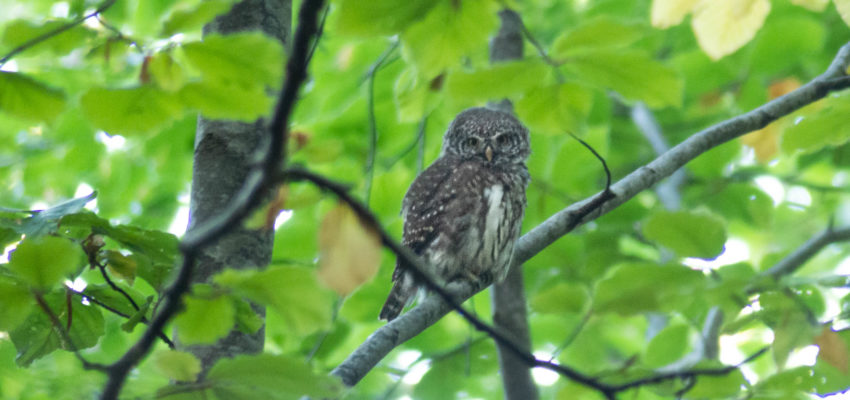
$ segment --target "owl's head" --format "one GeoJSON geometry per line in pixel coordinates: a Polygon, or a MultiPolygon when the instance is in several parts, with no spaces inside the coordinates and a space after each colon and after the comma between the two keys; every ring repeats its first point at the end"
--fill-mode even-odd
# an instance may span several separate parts
{"type": "Polygon", "coordinates": [[[529,130],[511,114],[504,112],[481,107],[467,109],[462,112],[454,119],[445,135],[441,154],[460,156],[465,159],[479,159],[487,163],[500,164],[513,164],[520,163],[526,160],[530,153],[529,130]]]}

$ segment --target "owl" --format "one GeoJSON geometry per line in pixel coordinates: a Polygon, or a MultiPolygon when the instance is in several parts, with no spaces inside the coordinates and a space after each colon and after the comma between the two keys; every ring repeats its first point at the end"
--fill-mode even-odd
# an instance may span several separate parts
{"type": "MultiPolygon", "coordinates": [[[[403,199],[402,214],[404,221],[402,242],[423,260],[429,272],[443,284],[454,281],[503,280],[510,268],[515,242],[519,236],[526,203],[525,191],[530,179],[525,162],[530,153],[529,132],[512,114],[487,108],[470,108],[458,114],[445,133],[440,157],[414,180],[403,199]]],[[[399,260],[392,277],[393,285],[379,318],[390,322],[412,301],[419,289],[419,284],[399,260]]]]}

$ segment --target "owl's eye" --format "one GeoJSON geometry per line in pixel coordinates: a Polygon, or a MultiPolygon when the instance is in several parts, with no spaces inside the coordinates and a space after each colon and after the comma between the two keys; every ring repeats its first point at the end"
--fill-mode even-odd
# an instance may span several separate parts
{"type": "Polygon", "coordinates": [[[508,143],[510,138],[509,135],[499,135],[501,136],[497,136],[496,141],[497,144],[501,146],[506,144],[508,143]]]}
{"type": "Polygon", "coordinates": [[[479,143],[479,139],[475,137],[468,137],[470,138],[466,138],[464,144],[468,147],[477,147],[479,143]]]}

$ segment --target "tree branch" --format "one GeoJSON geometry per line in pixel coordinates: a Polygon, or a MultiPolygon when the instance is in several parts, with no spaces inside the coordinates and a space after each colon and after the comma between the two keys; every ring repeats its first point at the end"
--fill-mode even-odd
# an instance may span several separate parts
{"type": "Polygon", "coordinates": [[[826,72],[804,85],[751,111],[702,130],[614,184],[611,189],[617,197],[608,202],[592,218],[577,212],[591,200],[586,199],[566,208],[552,216],[519,239],[515,250],[514,263],[519,264],[524,262],[576,227],[612,210],[676,171],[687,163],[708,150],[744,134],[764,127],[770,123],[804,106],[822,98],[831,92],[850,87],[850,81],[835,78],[845,77],[844,71],[850,63],[850,43],[842,46],[826,72]]]}
{"type": "Polygon", "coordinates": [[[160,311],[153,319],[141,338],[122,357],[109,367],[108,379],[101,396],[101,400],[112,400],[116,399],[131,369],[149,352],[158,333],[180,308],[182,295],[187,292],[190,286],[192,271],[201,248],[219,237],[238,224],[257,206],[266,187],[274,182],[275,174],[284,160],[288,135],[289,118],[297,98],[298,91],[307,77],[307,59],[310,44],[317,32],[317,17],[324,4],[324,0],[309,0],[302,3],[297,30],[294,37],[294,46],[286,67],[286,76],[272,120],[268,127],[269,139],[261,165],[254,169],[247,179],[245,184],[229,205],[217,218],[213,218],[187,233],[179,246],[184,256],[177,278],[165,292],[163,305],[160,311]]]}
{"type": "Polygon", "coordinates": [[[106,0],[96,9],[92,12],[77,19],[33,38],[14,48],[0,59],[0,67],[1,67],[12,58],[25,51],[44,41],[62,33],[82,23],[88,19],[97,16],[111,7],[117,0],[106,0]]]}
{"type": "Polygon", "coordinates": [[[69,349],[81,363],[84,369],[88,370],[107,371],[109,366],[88,361],[80,354],[78,348],[73,342],[69,332],[49,306],[41,293],[33,293],[37,303],[42,310],[48,317],[61,339],[61,341],[66,343],[69,349]]]}
{"type": "Polygon", "coordinates": [[[767,270],[759,274],[777,280],[782,277],[793,273],[805,264],[805,263],[826,246],[833,243],[850,240],[850,227],[835,229],[831,226],[814,236],[787,256],[767,270]]]}
{"type": "MultiPolygon", "coordinates": [[[[850,87],[850,82],[841,78],[850,61],[850,42],[841,48],[826,72],[792,92],[769,102],[747,113],[702,130],[614,184],[609,191],[605,191],[572,205],[557,213],[520,238],[515,249],[514,265],[522,264],[561,237],[577,227],[615,208],[674,172],[699,155],[712,148],[751,131],[759,129],[773,121],[821,98],[834,91],[850,87]]],[[[396,346],[419,333],[450,311],[450,307],[436,296],[431,296],[417,306],[376,331],[369,338],[332,372],[350,386],[355,384],[388,353],[396,346]]],[[[602,387],[595,378],[589,378],[563,366],[541,365],[532,357],[524,359],[533,365],[551,369],[578,382],[596,388],[605,393],[611,393],[611,387],[602,387]]],[[[412,265],[418,265],[406,249],[400,248],[393,242],[384,242],[386,246],[412,265]]],[[[467,284],[451,292],[458,299],[465,299],[480,290],[467,284]]],[[[674,379],[666,374],[667,378],[654,377],[651,379],[674,379]]],[[[646,380],[643,384],[654,383],[646,380]]]]}

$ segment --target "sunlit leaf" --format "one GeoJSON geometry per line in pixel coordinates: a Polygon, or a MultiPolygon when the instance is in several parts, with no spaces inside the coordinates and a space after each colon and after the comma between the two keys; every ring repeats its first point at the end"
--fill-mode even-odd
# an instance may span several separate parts
{"type": "Polygon", "coordinates": [[[705,279],[702,273],[683,266],[674,265],[624,264],[614,268],[608,276],[598,282],[593,298],[593,310],[599,312],[615,312],[623,315],[627,315],[647,311],[657,311],[667,308],[685,307],[687,303],[686,299],[692,299],[704,287],[705,279]],[[671,302],[674,297],[680,300],[671,302]]]}
{"type": "MultiPolygon", "coordinates": [[[[7,24],[0,43],[9,48],[17,47],[23,45],[29,41],[48,33],[53,32],[60,28],[64,27],[68,21],[57,20],[49,21],[40,24],[24,20],[17,20],[7,24]]],[[[64,31],[60,34],[55,34],[43,41],[33,46],[32,49],[36,51],[45,50],[61,55],[66,54],[77,47],[94,33],[84,25],[80,24],[75,24],[64,31]]]]}
{"type": "Polygon", "coordinates": [[[832,0],[835,6],[844,22],[850,27],[850,0],[832,0]]]}
{"type": "Polygon", "coordinates": [[[207,0],[199,3],[192,8],[176,10],[169,15],[163,24],[162,33],[163,36],[170,36],[183,31],[187,31],[199,28],[214,17],[227,11],[233,6],[234,0],[207,0]]]}
{"type": "MultiPolygon", "coordinates": [[[[418,76],[414,69],[410,68],[403,71],[395,83],[393,92],[399,120],[406,122],[418,121],[435,109],[439,105],[442,93],[441,88],[436,88],[428,81],[418,76]]],[[[442,76],[438,76],[435,80],[442,79],[442,76]]]]}
{"type": "Polygon", "coordinates": [[[791,0],[791,3],[797,5],[804,7],[810,10],[819,12],[824,10],[827,6],[829,4],[829,0],[791,0]]]}
{"type": "Polygon", "coordinates": [[[416,0],[401,2],[389,0],[362,1],[358,0],[340,0],[338,28],[341,33],[346,34],[367,36],[376,35],[391,35],[401,32],[425,16],[431,8],[438,4],[438,1],[430,0],[416,0]]]}
{"type": "Polygon", "coordinates": [[[213,280],[218,284],[233,289],[236,293],[258,303],[274,308],[288,324],[288,328],[294,332],[303,335],[326,327],[330,321],[331,301],[327,291],[320,286],[313,271],[305,268],[273,266],[263,270],[238,270],[228,269],[216,276],[213,280]]]}
{"type": "Polygon", "coordinates": [[[318,277],[326,285],[342,296],[347,295],[374,276],[380,264],[381,248],[381,240],[377,232],[371,227],[364,224],[351,208],[344,204],[340,204],[325,215],[320,228],[318,239],[320,255],[318,277]]]}
{"type": "Polygon", "coordinates": [[[581,80],[614,90],[623,96],[629,99],[641,100],[653,107],[676,106],[681,104],[682,98],[683,82],[672,69],[652,59],[643,52],[631,50],[601,50],[583,52],[570,58],[566,66],[571,71],[581,80]]]}
{"type": "Polygon", "coordinates": [[[644,235],[649,239],[671,249],[683,257],[696,257],[710,259],[719,255],[723,250],[726,239],[726,232],[723,220],[711,214],[697,213],[684,211],[674,212],[663,211],[655,213],[643,226],[644,235]]]}
{"type": "Polygon", "coordinates": [[[10,331],[17,327],[29,315],[30,311],[34,305],[35,301],[30,292],[29,288],[23,283],[2,275],[0,275],[0,331],[10,331]]]}
{"type": "Polygon", "coordinates": [[[686,354],[689,349],[691,330],[685,323],[672,323],[665,327],[652,338],[647,347],[643,360],[650,368],[658,368],[674,362],[678,360],[686,354]]]}
{"type": "Polygon", "coordinates": [[[283,68],[283,48],[279,42],[259,32],[247,32],[226,35],[212,34],[205,36],[204,41],[188,43],[182,46],[186,59],[208,79],[220,82],[236,82],[241,85],[265,85],[276,88],[280,84],[283,68]]]}
{"type": "Polygon", "coordinates": [[[557,58],[568,57],[573,54],[588,50],[595,50],[607,48],[621,48],[629,45],[642,38],[644,28],[638,25],[625,23],[609,18],[597,18],[569,31],[556,39],[553,46],[552,55],[557,58]]]}
{"type": "Polygon", "coordinates": [[[734,52],[749,42],[762,26],[771,8],[769,0],[712,0],[712,1],[699,1],[693,11],[692,26],[700,46],[712,59],[717,60],[734,52]]]}
{"type": "Polygon", "coordinates": [[[441,1],[429,11],[424,20],[411,26],[401,36],[405,52],[416,65],[420,75],[428,79],[435,77],[447,68],[458,65],[462,56],[477,48],[486,49],[488,36],[496,26],[497,18],[493,4],[487,1],[463,2],[441,1]]]}
{"type": "Polygon", "coordinates": [[[343,386],[336,378],[322,373],[314,373],[310,365],[304,362],[283,356],[267,354],[249,356],[240,356],[233,358],[223,358],[211,368],[205,379],[213,385],[212,391],[219,398],[246,399],[296,399],[306,396],[321,398],[334,398],[340,395],[343,386]]]}
{"type": "Polygon", "coordinates": [[[224,337],[234,327],[235,307],[228,296],[219,296],[208,299],[203,299],[189,296],[184,299],[185,310],[176,316],[175,321],[180,341],[187,344],[206,344],[213,343],[220,338],[224,337]]]}
{"type": "Polygon", "coordinates": [[[531,90],[516,103],[516,111],[521,120],[534,132],[553,134],[562,134],[567,132],[576,133],[581,131],[584,123],[590,111],[593,99],[592,94],[588,88],[574,83],[564,83],[559,85],[547,86],[531,90]]]}
{"type": "Polygon", "coordinates": [[[589,294],[587,288],[581,285],[573,283],[562,282],[545,290],[538,292],[534,297],[530,299],[530,306],[534,311],[542,313],[554,313],[559,314],[568,312],[577,313],[583,312],[589,303],[589,294]]]}
{"type": "Polygon", "coordinates": [[[791,153],[795,151],[810,152],[818,150],[826,146],[843,144],[850,140],[850,125],[841,122],[841,116],[850,112],[850,96],[829,97],[821,102],[823,107],[819,110],[799,118],[783,133],[781,147],[784,152],[791,153]]]}
{"type": "Polygon", "coordinates": [[[65,238],[53,236],[44,236],[40,237],[27,238],[22,241],[11,254],[9,265],[10,269],[29,284],[38,289],[43,290],[48,289],[58,284],[71,273],[77,270],[84,259],[84,254],[79,245],[65,238]]]}
{"type": "Polygon", "coordinates": [[[678,25],[700,0],[653,0],[651,8],[651,22],[654,27],[661,28],[665,28],[678,25]]]}
{"type": "Polygon", "coordinates": [[[171,92],[178,90],[184,85],[186,78],[184,70],[168,52],[158,52],[149,59],[147,67],[152,77],[155,84],[164,90],[171,92]]]}
{"type": "Polygon", "coordinates": [[[119,89],[92,88],[81,97],[81,105],[84,112],[94,125],[112,134],[132,135],[152,132],[170,122],[181,115],[184,111],[181,103],[171,94],[152,86],[142,86],[134,88],[119,89]]]}
{"type": "Polygon", "coordinates": [[[60,90],[49,87],[23,74],[0,71],[0,112],[4,112],[17,117],[37,121],[52,121],[64,110],[66,103],[65,94],[60,90]]]}
{"type": "Polygon", "coordinates": [[[196,82],[185,85],[177,94],[181,100],[186,106],[199,112],[208,118],[251,121],[269,113],[274,100],[262,86],[254,84],[250,85],[239,85],[223,82],[212,81],[210,82],[196,82]]]}
{"type": "MultiPolygon", "coordinates": [[[[740,369],[734,369],[728,374],[713,376],[701,376],[696,380],[696,384],[688,392],[688,398],[692,398],[696,399],[703,398],[734,398],[747,383],[740,369]]],[[[702,365],[698,365],[698,368],[717,369],[725,367],[716,363],[702,365]]]]}
{"type": "Polygon", "coordinates": [[[170,379],[177,381],[190,382],[195,380],[197,375],[201,370],[200,360],[190,353],[181,351],[169,350],[163,350],[154,354],[153,361],[160,372],[170,379]]]}
{"type": "Polygon", "coordinates": [[[129,257],[115,250],[107,250],[104,254],[109,270],[126,280],[131,284],[135,278],[137,267],[136,261],[129,257]]]}
{"type": "Polygon", "coordinates": [[[525,60],[497,64],[489,68],[472,72],[456,72],[449,74],[446,84],[449,95],[457,99],[466,100],[476,100],[497,99],[523,93],[532,88],[540,86],[546,83],[551,67],[538,60],[525,60]]]}

